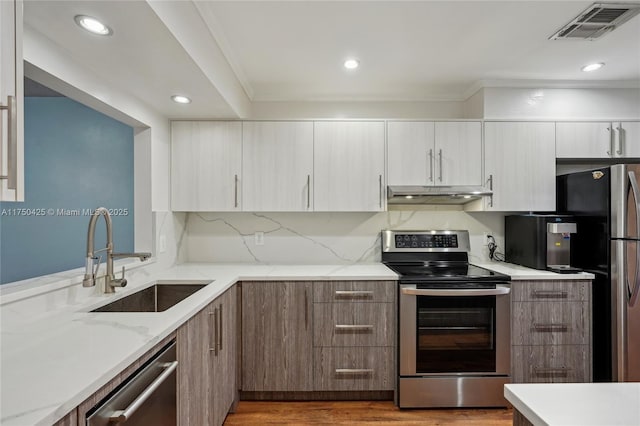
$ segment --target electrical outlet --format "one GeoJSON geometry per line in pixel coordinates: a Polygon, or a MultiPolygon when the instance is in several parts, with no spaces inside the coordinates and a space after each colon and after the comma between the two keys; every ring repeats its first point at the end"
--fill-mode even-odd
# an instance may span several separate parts
{"type": "Polygon", "coordinates": [[[258,231],[260,232],[255,232],[254,236],[255,240],[255,245],[260,246],[264,245],[264,232],[258,231]]]}
{"type": "Polygon", "coordinates": [[[166,236],[164,235],[160,235],[159,240],[159,245],[158,249],[160,253],[162,253],[166,252],[167,247],[165,246],[167,245],[166,240],[166,236]]]}

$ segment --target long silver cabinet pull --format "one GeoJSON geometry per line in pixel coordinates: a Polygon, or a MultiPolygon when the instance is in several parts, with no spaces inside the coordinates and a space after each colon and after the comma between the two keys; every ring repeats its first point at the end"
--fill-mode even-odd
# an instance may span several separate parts
{"type": "Polygon", "coordinates": [[[493,176],[494,175],[490,174],[488,180],[487,178],[488,185],[489,183],[489,188],[492,192],[492,193],[489,198],[489,207],[493,207],[493,176]]]}
{"type": "Polygon", "coordinates": [[[531,292],[531,298],[544,299],[568,299],[568,291],[540,290],[535,290],[531,292]]]}
{"type": "Polygon", "coordinates": [[[612,157],[613,155],[614,140],[614,136],[612,127],[607,127],[607,129],[609,132],[609,150],[605,152],[608,156],[612,157]]]}
{"type": "Polygon", "coordinates": [[[372,369],[345,369],[337,368],[339,369],[335,369],[335,373],[338,374],[371,374],[375,371],[372,369]]]}
{"type": "Polygon", "coordinates": [[[624,131],[622,127],[618,126],[614,129],[617,131],[618,147],[616,151],[617,154],[620,155],[623,153],[623,139],[624,131]]]}
{"type": "Polygon", "coordinates": [[[310,175],[307,175],[307,209],[310,209],[310,175]]]}
{"type": "Polygon", "coordinates": [[[218,343],[219,341],[218,347],[219,351],[222,351],[223,347],[222,343],[223,337],[223,305],[219,305],[219,324],[218,343]]]}
{"type": "Polygon", "coordinates": [[[336,290],[334,294],[338,297],[368,297],[373,296],[374,292],[371,290],[336,290]]]}
{"type": "Polygon", "coordinates": [[[157,377],[127,408],[126,409],[113,412],[109,418],[110,422],[115,422],[122,423],[126,422],[155,391],[160,386],[161,386],[176,369],[178,365],[178,361],[174,361],[169,363],[164,363],[163,366],[165,369],[162,374],[157,377]]]}
{"type": "Polygon", "coordinates": [[[348,325],[339,324],[335,325],[335,330],[373,330],[374,326],[372,325],[348,325]]]}
{"type": "Polygon", "coordinates": [[[429,172],[430,170],[429,181],[432,182],[433,182],[433,149],[430,149],[428,153],[429,161],[429,172]]]}
{"type": "Polygon", "coordinates": [[[305,329],[307,329],[308,325],[308,296],[306,288],[304,291],[304,313],[305,325],[305,329]]]}
{"type": "Polygon", "coordinates": [[[442,182],[443,178],[443,169],[442,171],[443,165],[443,160],[442,149],[440,149],[439,152],[439,181],[442,182]]]}
{"type": "Polygon", "coordinates": [[[505,295],[510,293],[510,287],[497,287],[494,289],[477,289],[455,290],[426,289],[402,288],[401,292],[406,295],[427,296],[482,296],[505,295]]]}
{"type": "Polygon", "coordinates": [[[383,191],[382,184],[382,175],[379,175],[379,207],[382,208],[383,191]]]}
{"type": "Polygon", "coordinates": [[[238,174],[234,175],[234,207],[238,207],[238,174]]]}
{"type": "Polygon", "coordinates": [[[564,323],[534,323],[533,326],[534,330],[540,332],[565,332],[569,330],[569,325],[564,323]]]}
{"type": "Polygon", "coordinates": [[[216,357],[218,354],[218,348],[217,344],[218,338],[218,316],[217,312],[218,312],[217,308],[213,311],[215,312],[210,312],[209,315],[210,321],[212,316],[213,316],[213,324],[212,324],[214,332],[213,341],[213,345],[209,344],[209,351],[214,353],[216,357]]]}
{"type": "Polygon", "coordinates": [[[547,367],[534,367],[533,370],[535,375],[542,376],[561,376],[565,377],[568,376],[569,372],[573,370],[573,369],[566,367],[549,368],[547,367]]]}
{"type": "Polygon", "coordinates": [[[7,105],[0,105],[0,110],[7,110],[8,114],[7,143],[7,152],[8,160],[7,175],[0,175],[0,179],[7,180],[7,189],[17,190],[17,109],[16,98],[13,96],[7,96],[7,105]]]}

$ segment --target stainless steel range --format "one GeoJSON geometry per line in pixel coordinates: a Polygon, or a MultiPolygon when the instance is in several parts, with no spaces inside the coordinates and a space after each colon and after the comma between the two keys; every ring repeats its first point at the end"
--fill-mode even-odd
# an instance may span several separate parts
{"type": "Polygon", "coordinates": [[[398,403],[401,408],[422,407],[487,407],[508,405],[503,396],[503,385],[510,382],[510,277],[468,264],[468,253],[470,248],[468,231],[387,231],[382,232],[382,262],[399,274],[399,354],[398,403]]]}

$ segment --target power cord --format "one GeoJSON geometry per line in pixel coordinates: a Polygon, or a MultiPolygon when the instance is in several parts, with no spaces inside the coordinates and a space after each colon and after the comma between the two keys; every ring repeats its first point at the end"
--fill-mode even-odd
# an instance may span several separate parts
{"type": "Polygon", "coordinates": [[[491,235],[487,235],[487,245],[489,252],[489,258],[492,260],[500,262],[504,262],[505,261],[504,254],[500,252],[497,251],[498,247],[496,243],[495,238],[491,235]]]}

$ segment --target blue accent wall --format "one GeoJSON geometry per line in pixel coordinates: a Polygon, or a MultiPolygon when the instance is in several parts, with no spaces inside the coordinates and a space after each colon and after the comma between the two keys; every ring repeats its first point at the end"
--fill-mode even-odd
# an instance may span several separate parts
{"type": "MultiPolygon", "coordinates": [[[[0,202],[0,284],[41,276],[84,266],[88,223],[90,218],[89,211],[101,206],[112,209],[114,252],[130,252],[134,250],[134,169],[133,128],[65,97],[25,98],[25,202],[0,202]]],[[[96,231],[96,250],[106,246],[105,221],[100,217],[96,231]]],[[[105,252],[101,256],[105,261],[105,252]]]]}

